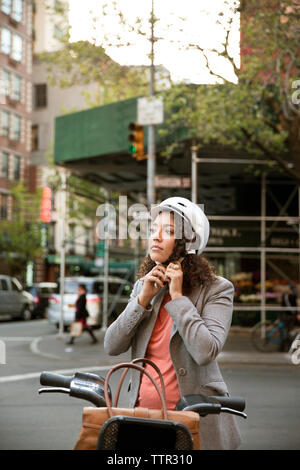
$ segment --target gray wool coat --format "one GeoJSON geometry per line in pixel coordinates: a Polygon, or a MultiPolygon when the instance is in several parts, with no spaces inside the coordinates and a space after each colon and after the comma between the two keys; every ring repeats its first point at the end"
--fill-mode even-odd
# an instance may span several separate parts
{"type": "MultiPolygon", "coordinates": [[[[220,371],[216,359],[223,347],[231,325],[232,315],[233,295],[234,291],[232,283],[219,276],[213,283],[201,285],[191,293],[190,297],[182,296],[168,302],[165,306],[173,321],[170,338],[170,354],[176,373],[181,396],[191,394],[222,395],[228,395],[228,390],[220,371]]],[[[135,283],[128,303],[125,309],[107,330],[104,340],[105,351],[110,355],[118,355],[125,352],[131,347],[131,353],[132,359],[145,357],[147,346],[152,333],[162,300],[166,294],[167,287],[163,288],[152,300],[147,309],[138,304],[138,295],[142,288],[142,278],[135,283]]],[[[240,445],[240,436],[235,416],[225,413],[218,415],[210,415],[200,418],[200,436],[202,449],[210,450],[235,449],[240,445]]],[[[131,382],[128,392],[129,407],[134,407],[138,396],[140,381],[140,373],[131,369],[131,382]]]]}

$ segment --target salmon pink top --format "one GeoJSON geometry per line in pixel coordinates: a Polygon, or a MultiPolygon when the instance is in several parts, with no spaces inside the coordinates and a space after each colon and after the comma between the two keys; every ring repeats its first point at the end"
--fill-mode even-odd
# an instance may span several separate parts
{"type": "MultiPolygon", "coordinates": [[[[172,324],[172,320],[164,305],[172,299],[169,295],[164,297],[160,309],[146,352],[145,357],[154,362],[158,367],[163,375],[166,392],[167,409],[174,410],[177,402],[180,398],[180,394],[175,370],[170,356],[169,347],[170,336],[172,324]]],[[[161,402],[157,392],[149,378],[143,373],[140,387],[138,400],[136,406],[152,409],[162,409],[161,402]]],[[[156,381],[160,388],[160,382],[158,374],[149,364],[145,364],[145,368],[156,381]]]]}

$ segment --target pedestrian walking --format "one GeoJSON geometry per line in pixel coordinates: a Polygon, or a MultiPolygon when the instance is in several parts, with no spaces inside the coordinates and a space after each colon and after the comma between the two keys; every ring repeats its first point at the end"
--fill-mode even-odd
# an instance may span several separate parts
{"type": "MultiPolygon", "coordinates": [[[[89,314],[86,308],[86,288],[84,284],[80,284],[78,287],[78,297],[75,304],[75,321],[82,322],[82,331],[87,331],[92,339],[92,344],[99,343],[91,328],[88,324],[87,321],[89,314]]],[[[76,337],[71,336],[67,344],[73,344],[76,337]]]]}
{"type": "MultiPolygon", "coordinates": [[[[213,267],[202,255],[209,237],[209,221],[199,206],[184,198],[173,196],[151,209],[151,226],[149,240],[149,251],[140,268],[139,274],[128,303],[125,309],[107,330],[104,340],[104,348],[109,355],[119,355],[131,348],[132,359],[145,357],[156,363],[162,372],[166,388],[167,408],[172,410],[181,396],[192,394],[221,395],[228,395],[228,389],[224,381],[216,360],[226,340],[232,318],[234,289],[231,282],[217,275],[213,267]]],[[[240,435],[234,416],[227,414],[208,415],[201,419],[200,433],[202,449],[236,449],[240,444],[240,435]]],[[[128,399],[130,407],[138,406],[155,409],[162,408],[145,373],[141,378],[134,370],[131,374],[128,399]]],[[[145,366],[157,379],[158,377],[146,362],[145,366]]]]}

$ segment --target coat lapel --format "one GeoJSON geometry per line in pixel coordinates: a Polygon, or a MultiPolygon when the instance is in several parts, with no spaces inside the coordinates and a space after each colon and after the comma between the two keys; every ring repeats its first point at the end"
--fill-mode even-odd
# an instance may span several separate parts
{"type": "MultiPolygon", "coordinates": [[[[194,305],[196,305],[202,290],[202,286],[201,286],[198,288],[194,289],[188,297],[194,305]]],[[[173,322],[171,330],[170,339],[170,341],[176,332],[177,332],[177,328],[174,322],[173,322]]]]}

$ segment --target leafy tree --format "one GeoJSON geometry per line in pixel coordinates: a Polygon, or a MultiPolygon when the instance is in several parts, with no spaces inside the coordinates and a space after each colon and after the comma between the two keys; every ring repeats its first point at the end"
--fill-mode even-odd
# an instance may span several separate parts
{"type": "MultiPolygon", "coordinates": [[[[282,170],[299,183],[300,179],[300,109],[299,105],[300,73],[299,36],[300,2],[295,0],[273,1],[244,0],[240,1],[225,2],[227,16],[222,10],[218,16],[218,23],[223,29],[223,41],[219,48],[206,49],[199,44],[189,44],[186,48],[192,48],[199,51],[199,59],[205,60],[206,66],[217,83],[210,85],[188,86],[182,83],[172,87],[166,94],[165,101],[169,117],[165,133],[184,127],[188,129],[190,138],[200,147],[205,144],[219,144],[240,151],[246,151],[250,156],[267,159],[271,164],[276,162],[282,170]],[[230,50],[230,37],[234,19],[239,12],[241,19],[241,65],[235,61],[230,50]],[[236,80],[230,80],[218,71],[213,64],[215,58],[225,59],[232,69],[236,80]]],[[[169,153],[173,148],[171,144],[169,153]]]]}
{"type": "MultiPolygon", "coordinates": [[[[212,78],[212,84],[173,83],[170,88],[162,92],[164,99],[167,118],[162,132],[168,135],[170,141],[175,133],[182,133],[182,129],[187,129],[189,137],[200,147],[206,144],[216,144],[246,153],[254,158],[262,158],[276,164],[299,184],[300,180],[300,120],[299,101],[300,78],[299,28],[300,4],[299,0],[269,0],[262,2],[255,0],[224,0],[222,11],[217,12],[216,24],[223,32],[223,39],[218,46],[211,47],[185,38],[183,19],[181,29],[174,30],[174,38],[170,40],[176,43],[175,32],[178,37],[178,48],[199,51],[199,62],[204,63],[212,78]],[[241,32],[241,64],[232,53],[232,35],[238,15],[240,16],[241,32]],[[217,59],[231,68],[231,79],[215,65],[217,59]]],[[[121,71],[122,67],[112,62],[106,53],[110,46],[130,46],[139,37],[149,41],[150,25],[157,29],[162,37],[166,31],[159,27],[159,19],[152,16],[147,20],[137,17],[134,24],[129,24],[123,5],[118,12],[115,1],[104,5],[101,22],[105,23],[105,15],[114,15],[120,26],[120,32],[113,40],[104,34],[101,46],[82,44],[71,44],[66,35],[65,50],[61,53],[69,55],[69,61],[64,57],[57,61],[64,64],[76,73],[81,72],[73,79],[94,80],[96,71],[100,70],[99,76],[103,77],[104,83],[120,83],[121,71]],[[133,37],[133,41],[127,40],[126,31],[133,37]]],[[[132,87],[126,97],[142,94],[144,89],[132,87]]],[[[166,151],[170,156],[175,145],[173,141],[166,151]]],[[[122,99],[118,91],[112,93],[116,99],[122,99]]],[[[155,34],[155,43],[162,39],[155,34]]],[[[108,94],[107,101],[113,100],[112,96],[108,94]]]]}
{"type": "MultiPolygon", "coordinates": [[[[87,103],[90,107],[102,105],[115,101],[122,100],[146,93],[148,84],[147,67],[140,66],[136,67],[128,66],[122,66],[113,60],[107,55],[103,46],[97,44],[96,36],[90,41],[84,40],[73,42],[70,41],[70,28],[67,17],[67,4],[63,2],[53,6],[46,0],[44,1],[50,15],[55,15],[56,21],[60,19],[62,35],[58,38],[60,45],[59,50],[49,53],[38,54],[38,59],[47,66],[48,76],[48,83],[53,86],[57,85],[62,88],[66,88],[75,85],[82,85],[91,83],[98,84],[98,92],[94,97],[88,92],[84,93],[87,103]]],[[[96,18],[94,18],[94,28],[95,34],[98,27],[96,18]]]]}
{"type": "Polygon", "coordinates": [[[20,183],[11,189],[12,202],[12,215],[11,220],[5,220],[1,221],[0,241],[0,251],[3,257],[10,267],[13,275],[25,273],[26,263],[43,254],[42,241],[42,232],[43,224],[40,218],[41,198],[41,191],[39,190],[35,193],[31,193],[24,187],[23,183],[20,183]]]}

